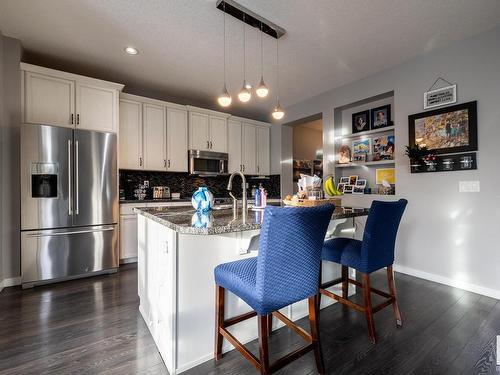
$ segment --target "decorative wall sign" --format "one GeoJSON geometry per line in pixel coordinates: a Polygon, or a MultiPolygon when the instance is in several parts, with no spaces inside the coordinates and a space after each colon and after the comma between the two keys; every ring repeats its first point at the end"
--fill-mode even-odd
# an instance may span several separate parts
{"type": "Polygon", "coordinates": [[[456,171],[477,170],[477,156],[475,152],[472,153],[465,153],[449,155],[439,155],[433,163],[426,162],[410,165],[410,173],[445,172],[456,171]]]}
{"type": "Polygon", "coordinates": [[[367,139],[357,140],[352,142],[352,145],[353,155],[366,154],[370,154],[371,152],[371,140],[372,139],[368,138],[367,139]]]}
{"type": "Polygon", "coordinates": [[[385,169],[376,169],[376,184],[382,184],[384,180],[391,184],[391,185],[396,183],[395,168],[387,168],[385,169]]]}
{"type": "Polygon", "coordinates": [[[441,106],[452,104],[457,102],[457,85],[451,85],[445,87],[425,92],[424,95],[424,109],[429,109],[441,106]]]}
{"type": "Polygon", "coordinates": [[[477,101],[457,105],[420,113],[409,116],[409,145],[417,144],[422,147],[426,146],[430,153],[442,154],[462,152],[477,151],[477,101]]]}

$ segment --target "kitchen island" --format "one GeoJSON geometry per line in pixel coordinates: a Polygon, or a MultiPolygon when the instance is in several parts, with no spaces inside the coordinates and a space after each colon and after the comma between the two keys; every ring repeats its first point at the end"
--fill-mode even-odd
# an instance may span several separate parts
{"type": "MultiPolygon", "coordinates": [[[[215,287],[213,270],[218,264],[256,256],[258,251],[259,234],[264,212],[260,210],[248,210],[245,221],[240,208],[235,214],[232,208],[213,209],[209,214],[200,214],[186,207],[146,207],[135,209],[138,214],[138,290],[140,301],[140,311],[152,335],[170,374],[175,375],[213,358],[215,323],[215,287]]],[[[333,214],[327,237],[341,236],[346,237],[356,236],[355,218],[368,215],[368,209],[337,207],[333,214]]],[[[257,338],[257,323],[255,317],[232,327],[232,333],[243,343],[257,338]]],[[[251,310],[249,306],[229,292],[226,297],[226,317],[236,316],[251,310]]],[[[280,310],[293,321],[307,315],[307,301],[303,301],[280,310]]],[[[340,266],[325,261],[323,269],[324,280],[330,280],[340,275],[340,266]]],[[[323,298],[322,308],[334,302],[330,299],[323,298]]],[[[225,341],[223,352],[234,348],[225,341]]],[[[273,329],[283,325],[275,319],[273,329]]]]}

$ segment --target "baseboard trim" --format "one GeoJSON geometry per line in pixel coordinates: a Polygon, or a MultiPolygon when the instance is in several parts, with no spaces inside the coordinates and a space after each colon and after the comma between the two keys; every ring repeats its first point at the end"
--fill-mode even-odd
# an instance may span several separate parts
{"type": "Polygon", "coordinates": [[[8,278],[1,281],[0,282],[0,292],[5,288],[13,286],[21,285],[21,277],[15,277],[13,278],[8,278]]]}
{"type": "Polygon", "coordinates": [[[400,265],[394,264],[394,270],[401,273],[431,281],[479,294],[496,299],[500,299],[500,290],[493,289],[481,286],[476,284],[470,283],[460,280],[449,278],[404,266],[400,265]]]}

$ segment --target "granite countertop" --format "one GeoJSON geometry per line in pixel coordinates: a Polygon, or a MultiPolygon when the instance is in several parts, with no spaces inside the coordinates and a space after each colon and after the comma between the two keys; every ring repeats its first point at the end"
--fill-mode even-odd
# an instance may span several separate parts
{"type": "MultiPolygon", "coordinates": [[[[232,209],[213,210],[208,214],[199,214],[193,209],[185,207],[146,207],[144,208],[134,208],[136,212],[182,234],[190,234],[207,235],[256,230],[260,229],[264,213],[263,210],[248,210],[246,223],[242,221],[241,211],[238,211],[238,217],[234,219],[232,209]]],[[[365,208],[336,207],[331,220],[363,216],[368,216],[369,209],[365,208]]]]}
{"type": "Polygon", "coordinates": [[[146,199],[142,200],[134,199],[125,199],[119,200],[120,205],[121,204],[136,203],[165,203],[186,202],[191,202],[191,198],[182,198],[178,199],[167,198],[163,199],[146,199]]]}

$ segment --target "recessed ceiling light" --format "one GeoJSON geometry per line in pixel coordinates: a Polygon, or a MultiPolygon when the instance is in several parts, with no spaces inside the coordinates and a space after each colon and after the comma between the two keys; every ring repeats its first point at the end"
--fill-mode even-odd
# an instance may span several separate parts
{"type": "Polygon", "coordinates": [[[137,55],[139,52],[136,48],[132,47],[128,46],[130,47],[127,47],[123,50],[128,54],[133,55],[137,55]]]}

